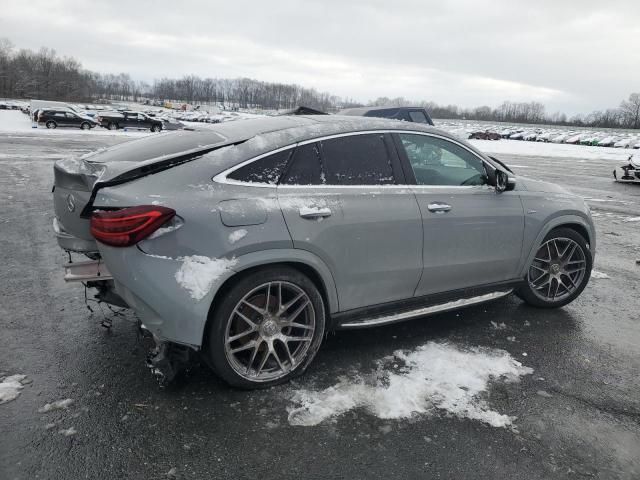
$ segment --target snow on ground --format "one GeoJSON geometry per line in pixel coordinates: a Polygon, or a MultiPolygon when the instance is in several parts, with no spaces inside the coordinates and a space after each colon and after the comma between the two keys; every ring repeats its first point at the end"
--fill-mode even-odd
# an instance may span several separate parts
{"type": "Polygon", "coordinates": [[[368,377],[355,376],[343,378],[335,385],[320,391],[308,390],[297,390],[292,397],[293,406],[288,409],[288,420],[291,425],[312,426],[344,414],[355,409],[364,409],[369,413],[383,419],[396,419],[407,418],[417,414],[433,414],[440,410],[458,417],[481,421],[495,427],[504,427],[510,425],[514,418],[491,409],[481,395],[487,390],[491,381],[517,382],[521,376],[533,373],[532,369],[524,366],[503,350],[474,348],[465,349],[446,343],[430,342],[411,351],[400,350],[378,362],[376,373],[368,377]]]}
{"type": "Polygon", "coordinates": [[[190,293],[191,297],[196,300],[200,300],[208,294],[216,280],[228,270],[236,264],[237,260],[233,259],[219,259],[193,255],[195,256],[183,257],[178,258],[183,262],[179,270],[175,273],[175,278],[179,285],[190,293]]]}
{"type": "Polygon", "coordinates": [[[0,384],[0,404],[6,403],[10,401],[14,400],[20,395],[20,391],[24,388],[24,383],[26,379],[26,375],[18,374],[5,377],[0,384]]]}
{"type": "Polygon", "coordinates": [[[5,133],[36,133],[39,135],[65,135],[69,134],[76,135],[101,135],[138,137],[153,134],[149,131],[122,131],[124,130],[111,131],[101,127],[96,127],[89,130],[83,130],[79,128],[66,128],[48,129],[42,125],[37,128],[33,128],[29,116],[17,110],[0,110],[0,132],[5,133]]]}
{"type": "MultiPolygon", "coordinates": [[[[469,140],[470,143],[483,152],[490,154],[501,154],[531,156],[540,156],[551,157],[584,159],[589,160],[620,160],[623,164],[634,151],[604,147],[579,145],[507,140],[492,141],[486,140],[469,140]]],[[[640,155],[636,150],[636,155],[640,155]]]]}
{"type": "Polygon", "coordinates": [[[74,400],[70,398],[66,398],[68,399],[64,399],[45,404],[45,405],[37,411],[40,413],[47,413],[51,411],[63,409],[67,409],[72,403],[73,405],[74,400]]]}
{"type": "Polygon", "coordinates": [[[607,274],[596,270],[592,270],[591,273],[591,278],[594,279],[610,279],[611,277],[607,274]]]}

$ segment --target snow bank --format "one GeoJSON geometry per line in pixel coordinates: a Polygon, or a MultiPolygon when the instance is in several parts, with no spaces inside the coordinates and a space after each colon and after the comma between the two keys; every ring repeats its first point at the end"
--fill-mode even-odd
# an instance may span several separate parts
{"type": "Polygon", "coordinates": [[[0,383],[0,404],[6,403],[10,401],[14,400],[20,395],[20,391],[25,387],[22,382],[26,379],[26,375],[16,374],[17,375],[12,375],[5,378],[0,383]]]}
{"type": "Polygon", "coordinates": [[[238,262],[234,259],[219,259],[202,256],[190,256],[188,257],[181,257],[177,260],[183,261],[182,265],[175,275],[175,279],[181,287],[188,291],[193,299],[200,300],[206,296],[217,279],[238,262]]]}
{"type": "Polygon", "coordinates": [[[294,406],[288,409],[290,425],[311,426],[341,415],[353,409],[362,408],[371,414],[383,419],[393,419],[408,418],[415,414],[431,414],[438,410],[442,410],[461,418],[477,420],[495,427],[504,427],[511,424],[514,418],[492,410],[486,402],[480,398],[480,394],[486,391],[490,381],[501,379],[507,382],[517,382],[521,376],[531,374],[534,370],[523,366],[505,351],[476,348],[464,349],[452,345],[431,342],[412,351],[396,351],[393,355],[378,362],[376,373],[369,378],[343,378],[337,384],[322,391],[304,390],[296,391],[291,398],[294,406]]]}

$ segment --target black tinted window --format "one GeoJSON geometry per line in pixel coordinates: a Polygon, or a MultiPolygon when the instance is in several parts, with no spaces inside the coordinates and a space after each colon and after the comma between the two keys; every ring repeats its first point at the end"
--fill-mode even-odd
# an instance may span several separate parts
{"type": "Polygon", "coordinates": [[[282,183],[292,185],[317,185],[325,183],[320,161],[318,149],[316,143],[298,146],[292,156],[291,164],[286,177],[282,183]]]}
{"type": "Polygon", "coordinates": [[[277,184],[285,168],[292,150],[286,150],[259,159],[242,167],[228,175],[229,179],[245,182],[275,184],[277,184]]]}
{"type": "Polygon", "coordinates": [[[420,111],[409,111],[409,116],[412,122],[421,123],[428,123],[427,119],[424,113],[420,111]]]}
{"type": "Polygon", "coordinates": [[[395,183],[391,162],[384,141],[383,134],[366,134],[330,139],[322,142],[322,160],[326,173],[326,183],[332,185],[372,185],[391,184],[395,183]]]}

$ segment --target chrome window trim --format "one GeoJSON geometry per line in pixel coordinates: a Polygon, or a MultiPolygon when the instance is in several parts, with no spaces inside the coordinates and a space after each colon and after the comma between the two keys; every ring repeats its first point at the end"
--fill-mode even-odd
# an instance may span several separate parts
{"type": "MultiPolygon", "coordinates": [[[[228,175],[241,168],[253,162],[274,154],[290,149],[309,144],[331,139],[358,135],[395,133],[398,134],[414,134],[438,138],[455,144],[463,148],[477,158],[484,164],[488,163],[487,161],[465,145],[452,138],[435,133],[412,130],[388,129],[382,130],[373,130],[359,131],[328,135],[321,137],[306,140],[287,145],[251,158],[240,163],[214,176],[212,179],[215,183],[262,188],[330,188],[341,189],[345,188],[368,189],[382,188],[386,189],[391,188],[427,188],[442,189],[451,188],[458,189],[485,188],[487,185],[478,186],[474,185],[470,186],[458,185],[419,185],[415,184],[357,185],[285,185],[251,182],[244,182],[227,178],[228,175]]],[[[497,168],[492,164],[490,164],[491,168],[497,168]]]]}

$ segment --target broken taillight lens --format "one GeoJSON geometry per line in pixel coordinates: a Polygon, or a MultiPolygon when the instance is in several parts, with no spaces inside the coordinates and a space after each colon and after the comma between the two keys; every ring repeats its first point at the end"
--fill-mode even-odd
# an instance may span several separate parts
{"type": "Polygon", "coordinates": [[[90,222],[90,231],[94,238],[100,242],[115,247],[126,247],[131,246],[146,238],[169,220],[174,217],[176,213],[173,209],[161,206],[144,205],[113,211],[102,211],[93,213],[90,222]]]}

